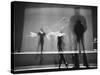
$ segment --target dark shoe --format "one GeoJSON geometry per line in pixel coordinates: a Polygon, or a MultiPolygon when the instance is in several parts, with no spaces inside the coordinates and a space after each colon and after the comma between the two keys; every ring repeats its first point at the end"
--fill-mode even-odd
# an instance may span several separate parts
{"type": "Polygon", "coordinates": [[[61,69],[60,66],[59,69],[61,69]]]}
{"type": "Polygon", "coordinates": [[[68,68],[68,64],[64,64],[66,65],[66,68],[68,68]]]}
{"type": "Polygon", "coordinates": [[[73,69],[79,69],[79,66],[74,66],[73,69]]]}
{"type": "Polygon", "coordinates": [[[87,67],[85,68],[89,68],[88,64],[85,64],[83,65],[87,67]]]}
{"type": "Polygon", "coordinates": [[[86,66],[86,68],[89,68],[89,66],[86,66]]]}

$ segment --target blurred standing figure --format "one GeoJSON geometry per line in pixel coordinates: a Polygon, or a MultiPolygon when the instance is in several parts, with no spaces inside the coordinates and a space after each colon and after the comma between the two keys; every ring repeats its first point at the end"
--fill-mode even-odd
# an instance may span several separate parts
{"type": "Polygon", "coordinates": [[[37,50],[39,49],[39,46],[41,46],[41,50],[40,59],[40,66],[42,64],[43,58],[43,54],[42,54],[44,43],[44,38],[46,34],[42,28],[41,28],[39,32],[38,33],[39,38],[37,50]]]}
{"type": "MultiPolygon", "coordinates": [[[[87,67],[88,68],[87,56],[86,56],[84,42],[84,34],[87,28],[86,21],[85,17],[80,14],[80,8],[79,7],[75,7],[74,11],[75,13],[70,19],[70,25],[72,32],[72,33],[75,37],[75,41],[74,39],[75,45],[75,50],[78,50],[79,47],[79,53],[81,52],[81,46],[82,44],[83,52],[83,65],[87,67]],[[79,45],[79,46],[78,47],[78,45],[79,45]]],[[[73,53],[73,58],[74,68],[79,68],[79,54],[77,54],[76,52],[74,55],[73,53]]]]}
{"type": "Polygon", "coordinates": [[[38,34],[39,38],[38,45],[37,49],[39,49],[39,46],[41,46],[41,54],[42,54],[44,43],[44,38],[46,34],[42,28],[41,28],[38,34]]]}
{"type": "MultiPolygon", "coordinates": [[[[64,36],[63,38],[64,35],[61,31],[60,33],[57,37],[58,41],[57,44],[58,50],[59,52],[63,52],[63,44],[64,46],[63,42],[64,44],[63,40],[64,36]]],[[[59,56],[60,57],[59,62],[59,70],[62,63],[63,61],[65,65],[67,68],[68,66],[68,64],[66,64],[66,61],[63,55],[63,53],[60,53],[59,56]]]]}
{"type": "Polygon", "coordinates": [[[39,37],[37,49],[38,51],[40,46],[41,48],[40,61],[40,65],[41,64],[43,59],[43,57],[42,53],[44,44],[44,38],[46,34],[42,28],[41,28],[39,32],[38,33],[32,32],[30,32],[30,35],[25,36],[28,37],[37,37],[38,36],[39,37]]]}

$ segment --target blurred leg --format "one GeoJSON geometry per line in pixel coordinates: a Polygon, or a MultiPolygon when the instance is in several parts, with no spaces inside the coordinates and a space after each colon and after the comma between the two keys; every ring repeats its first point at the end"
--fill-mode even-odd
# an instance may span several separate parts
{"type": "MultiPolygon", "coordinates": [[[[77,48],[77,40],[75,38],[74,47],[75,50],[73,51],[76,52],[77,48]]],[[[73,52],[72,57],[72,58],[74,66],[75,68],[75,54],[73,52]]]]}
{"type": "Polygon", "coordinates": [[[43,56],[42,51],[43,53],[43,48],[44,42],[42,40],[40,44],[41,46],[41,50],[40,61],[40,65],[41,65],[43,60],[43,56]]]}
{"type": "Polygon", "coordinates": [[[40,65],[42,65],[43,58],[43,54],[40,54],[40,65]]]}
{"type": "Polygon", "coordinates": [[[38,42],[37,51],[39,51],[40,41],[40,39],[38,42]]]}
{"type": "Polygon", "coordinates": [[[81,54],[81,40],[79,40],[79,54],[81,54]]]}
{"type": "Polygon", "coordinates": [[[66,64],[66,61],[62,53],[61,56],[62,60],[67,68],[68,68],[68,64],[66,64]]]}
{"type": "Polygon", "coordinates": [[[41,45],[41,55],[43,51],[44,42],[42,40],[41,45]]]}
{"type": "MultiPolygon", "coordinates": [[[[73,61],[74,64],[74,68],[79,68],[79,57],[77,53],[75,53],[74,53],[73,58],[74,63],[73,61]]],[[[75,52],[77,51],[77,46],[79,42],[78,40],[79,40],[77,36],[77,39],[75,41],[75,52]]]]}
{"type": "Polygon", "coordinates": [[[83,49],[83,61],[84,67],[85,65],[88,69],[88,64],[87,57],[85,51],[84,43],[83,36],[81,40],[81,41],[83,49]]]}
{"type": "Polygon", "coordinates": [[[62,62],[61,54],[59,54],[59,70],[62,62]]]}

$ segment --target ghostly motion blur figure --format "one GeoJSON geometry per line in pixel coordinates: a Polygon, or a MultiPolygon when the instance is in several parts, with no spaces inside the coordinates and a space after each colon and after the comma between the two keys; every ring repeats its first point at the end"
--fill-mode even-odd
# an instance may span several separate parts
{"type": "Polygon", "coordinates": [[[41,50],[40,61],[40,65],[41,65],[43,60],[43,56],[42,52],[43,52],[44,40],[45,35],[46,35],[43,29],[41,28],[38,34],[39,38],[37,50],[39,49],[39,46],[41,46],[41,50]]]}
{"type": "MultiPolygon", "coordinates": [[[[58,52],[63,52],[63,48],[64,50],[63,46],[64,48],[63,44],[64,46],[64,40],[63,42],[64,36],[65,34],[61,32],[59,32],[58,36],[57,34],[58,43],[57,41],[58,52]]],[[[59,56],[60,60],[59,58],[59,70],[62,63],[63,61],[65,65],[67,68],[68,66],[69,65],[65,63],[67,63],[63,55],[63,53],[60,53],[59,56]]]]}
{"type": "MultiPolygon", "coordinates": [[[[83,52],[83,65],[87,67],[88,68],[87,56],[86,56],[84,42],[84,34],[87,28],[86,21],[85,17],[80,14],[80,8],[79,7],[75,7],[74,11],[75,13],[70,19],[70,25],[72,32],[75,37],[75,41],[74,39],[75,44],[75,48],[73,49],[78,50],[79,47],[79,53],[81,53],[81,46],[82,44],[83,52]],[[79,45],[79,46],[78,47],[78,45],[79,45]]],[[[79,68],[79,54],[75,53],[74,55],[73,53],[73,58],[74,68],[79,68]]]]}
{"type": "Polygon", "coordinates": [[[39,32],[38,33],[32,32],[29,33],[31,34],[26,36],[29,37],[35,37],[39,36],[38,44],[37,51],[39,48],[40,45],[41,47],[41,54],[42,54],[44,43],[44,38],[46,34],[42,28],[41,28],[39,32]]]}
{"type": "Polygon", "coordinates": [[[43,58],[43,53],[42,55],[44,43],[44,38],[46,34],[42,28],[40,28],[40,31],[38,33],[30,32],[30,36],[29,34],[28,37],[35,37],[39,36],[38,44],[37,49],[38,51],[39,49],[40,46],[41,48],[40,61],[40,64],[42,64],[43,58]]]}

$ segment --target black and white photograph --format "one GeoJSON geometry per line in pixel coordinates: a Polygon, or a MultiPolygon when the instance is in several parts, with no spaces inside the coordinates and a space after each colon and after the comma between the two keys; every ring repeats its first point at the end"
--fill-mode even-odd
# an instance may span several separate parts
{"type": "Polygon", "coordinates": [[[56,71],[63,71],[78,70],[97,69],[98,65],[97,64],[97,52],[98,54],[97,45],[98,42],[97,37],[97,6],[76,5],[66,4],[45,3],[33,2],[26,2],[14,1],[12,2],[11,3],[11,72],[14,73],[30,73],[37,72],[56,71]]]}

